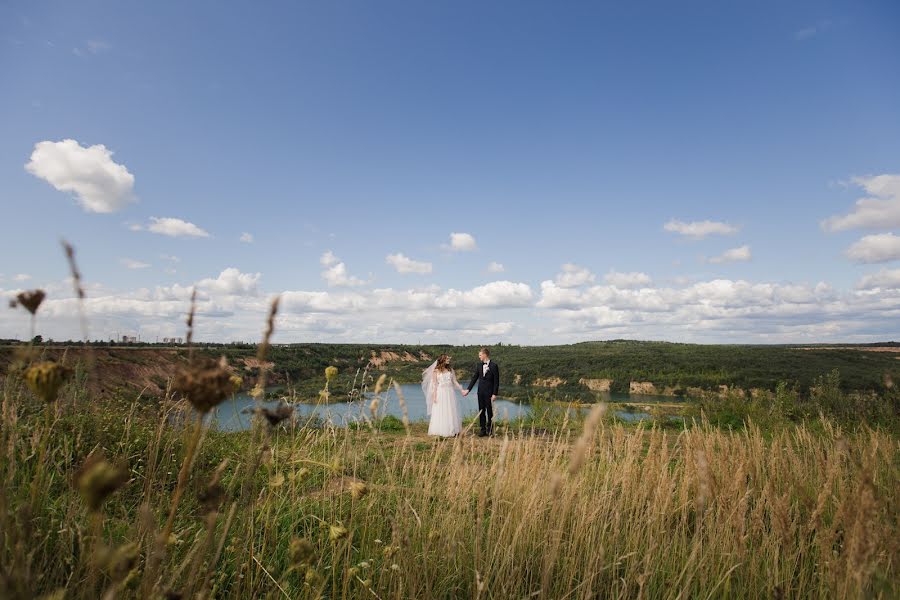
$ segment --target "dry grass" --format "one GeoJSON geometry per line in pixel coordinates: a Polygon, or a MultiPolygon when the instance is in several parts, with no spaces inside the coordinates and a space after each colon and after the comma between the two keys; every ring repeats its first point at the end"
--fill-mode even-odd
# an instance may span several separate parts
{"type": "Polygon", "coordinates": [[[546,437],[520,432],[494,441],[465,437],[450,441],[432,441],[419,434],[386,434],[370,430],[314,429],[297,424],[272,432],[261,423],[255,433],[221,434],[204,430],[193,463],[182,469],[192,449],[194,426],[172,427],[170,415],[160,415],[155,427],[125,410],[116,415],[97,407],[71,414],[65,397],[52,406],[49,420],[29,393],[9,380],[3,395],[0,515],[0,596],[28,597],[61,589],[71,598],[146,597],[167,593],[190,597],[558,598],[835,597],[895,597],[897,592],[898,440],[886,433],[865,429],[849,434],[827,425],[816,434],[802,426],[767,439],[756,427],[737,434],[702,425],[680,433],[626,428],[589,417],[582,433],[563,430],[546,437]],[[109,474],[101,499],[71,482],[86,457],[102,451],[109,474]],[[117,467],[125,464],[130,480],[115,492],[117,467]],[[176,512],[171,501],[186,491],[176,512]],[[156,536],[172,527],[160,546],[156,536]]]}
{"type": "MultiPolygon", "coordinates": [[[[200,417],[235,388],[223,364],[190,364],[177,380],[183,400],[170,393],[160,405],[87,402],[83,370],[66,382],[28,371],[38,353],[32,352],[4,379],[0,409],[0,598],[160,598],[700,598],[897,597],[900,548],[900,443],[894,434],[864,426],[848,432],[826,420],[767,433],[752,425],[734,433],[702,423],[682,432],[627,427],[606,420],[600,406],[581,421],[564,421],[540,430],[511,431],[490,441],[467,436],[441,441],[426,438],[420,425],[404,423],[403,433],[388,434],[372,429],[316,427],[262,411],[252,431],[232,434],[208,430],[200,417]]],[[[264,365],[278,301],[272,307],[258,359],[264,365]]],[[[375,385],[376,394],[388,389],[383,376],[375,385]]]]}

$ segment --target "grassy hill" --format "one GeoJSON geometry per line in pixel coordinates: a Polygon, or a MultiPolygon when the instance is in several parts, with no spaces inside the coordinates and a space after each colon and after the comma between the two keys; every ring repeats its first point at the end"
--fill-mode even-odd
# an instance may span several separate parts
{"type": "MultiPolygon", "coordinates": [[[[552,346],[492,345],[493,358],[501,366],[503,396],[517,398],[547,393],[560,397],[589,401],[596,397],[595,391],[606,379],[612,392],[628,392],[632,382],[651,383],[659,391],[678,395],[726,386],[730,388],[774,390],[779,382],[786,382],[804,395],[820,376],[837,369],[843,390],[884,391],[885,375],[900,379],[900,348],[896,344],[807,346],[767,345],[706,345],[617,340],[552,346]]],[[[274,346],[270,353],[274,383],[290,385],[302,395],[315,394],[322,386],[324,368],[336,365],[341,372],[331,388],[336,397],[358,382],[368,365],[371,376],[384,372],[404,383],[418,382],[422,370],[442,351],[451,355],[464,384],[469,377],[477,357],[478,346],[444,346],[380,344],[291,344],[274,346]]],[[[92,351],[106,391],[141,391],[154,396],[164,389],[166,376],[186,357],[187,349],[146,344],[127,347],[94,347],[92,351]]],[[[225,355],[250,384],[258,371],[253,345],[209,344],[196,347],[199,352],[225,355]]],[[[55,357],[67,352],[74,359],[86,353],[82,345],[52,344],[45,351],[55,357]]],[[[0,369],[12,361],[16,347],[0,347],[0,369]]]]}

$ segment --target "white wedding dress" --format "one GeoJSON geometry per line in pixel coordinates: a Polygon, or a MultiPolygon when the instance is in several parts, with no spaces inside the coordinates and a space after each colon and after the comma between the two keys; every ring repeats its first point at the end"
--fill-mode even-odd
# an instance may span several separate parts
{"type": "Polygon", "coordinates": [[[461,387],[453,371],[439,371],[431,369],[430,373],[426,370],[423,387],[426,391],[426,400],[430,417],[428,434],[436,436],[449,437],[460,433],[462,428],[462,419],[459,398],[457,392],[461,387]]]}

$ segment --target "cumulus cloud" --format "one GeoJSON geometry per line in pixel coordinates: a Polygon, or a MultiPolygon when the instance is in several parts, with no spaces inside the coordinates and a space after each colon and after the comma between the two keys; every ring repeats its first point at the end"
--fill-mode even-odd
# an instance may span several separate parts
{"type": "Polygon", "coordinates": [[[475,239],[470,233],[457,233],[455,232],[450,234],[450,243],[446,248],[452,251],[459,252],[467,252],[477,250],[477,245],[475,239]]]}
{"type": "Polygon", "coordinates": [[[134,269],[134,270],[147,268],[151,266],[149,263],[144,262],[128,258],[120,258],[120,263],[124,266],[129,269],[134,269]]]}
{"type": "Polygon", "coordinates": [[[487,273],[501,273],[505,271],[504,265],[500,263],[495,261],[491,261],[486,268],[487,273]]]}
{"type": "Polygon", "coordinates": [[[444,290],[437,286],[418,289],[398,290],[391,288],[381,288],[365,292],[351,292],[337,293],[318,291],[286,291],[282,296],[286,309],[298,312],[317,312],[340,313],[369,312],[381,310],[418,311],[440,309],[473,309],[522,308],[532,304],[533,292],[527,284],[508,281],[497,281],[465,290],[450,289],[444,290]]]}
{"type": "Polygon", "coordinates": [[[208,278],[198,281],[196,285],[198,289],[217,294],[241,296],[254,296],[258,294],[257,286],[261,277],[261,273],[243,273],[238,268],[230,267],[225,269],[215,278],[208,278]]]}
{"type": "Polygon", "coordinates": [[[332,251],[328,250],[320,257],[320,263],[324,268],[321,275],[330,287],[349,287],[365,285],[367,282],[357,277],[349,275],[346,265],[338,257],[334,255],[332,251]]]}
{"type": "Polygon", "coordinates": [[[723,254],[709,258],[708,262],[715,264],[719,264],[736,262],[747,261],[751,260],[752,256],[749,244],[727,250],[723,254]]]}
{"type": "Polygon", "coordinates": [[[13,278],[13,281],[18,282],[23,282],[32,279],[31,275],[22,273],[18,273],[20,274],[16,274],[13,278]]]}
{"type": "Polygon", "coordinates": [[[168,218],[150,217],[150,220],[146,226],[138,224],[133,224],[128,227],[133,231],[138,231],[145,230],[162,235],[173,237],[196,237],[205,238],[210,237],[208,232],[193,223],[177,218],[168,218]]]}
{"type": "Polygon", "coordinates": [[[569,288],[578,287],[595,281],[595,276],[589,269],[570,263],[566,263],[561,266],[561,272],[557,274],[555,281],[558,286],[564,288],[569,288]]]}
{"type": "Polygon", "coordinates": [[[739,228],[728,223],[708,220],[689,222],[673,219],[664,224],[663,229],[668,232],[676,233],[688,238],[696,240],[702,239],[711,235],[730,235],[738,232],[739,228]]]}
{"type": "Polygon", "coordinates": [[[432,272],[432,263],[414,260],[401,253],[387,255],[386,260],[387,264],[393,266],[398,273],[406,274],[409,273],[426,274],[432,272]]]}
{"type": "Polygon", "coordinates": [[[653,280],[646,274],[642,272],[621,272],[611,271],[604,276],[604,280],[609,284],[618,288],[637,288],[649,286],[653,280]]]}
{"type": "Polygon", "coordinates": [[[254,240],[254,236],[251,234],[247,232],[243,232],[239,237],[239,241],[245,243],[252,243],[254,240]]]}
{"type": "Polygon", "coordinates": [[[900,289],[862,289],[852,292],[836,292],[828,283],[800,284],[715,279],[695,283],[682,288],[664,287],[657,288],[623,289],[606,284],[575,289],[558,287],[554,281],[543,281],[537,307],[543,311],[542,320],[551,324],[553,339],[575,341],[600,337],[622,337],[681,341],[722,342],[754,341],[775,343],[834,340],[870,341],[896,337],[898,330],[895,321],[900,315],[900,289]]]}
{"type": "Polygon", "coordinates": [[[46,181],[57,190],[72,193],[78,203],[86,212],[103,213],[116,212],[135,200],[134,189],[135,178],[126,167],[113,161],[111,151],[101,144],[83,147],[75,139],[65,139],[59,142],[45,141],[37,143],[25,168],[30,173],[46,181]]]}
{"type": "Polygon", "coordinates": [[[851,182],[862,189],[869,195],[856,200],[853,210],[845,215],[835,215],[821,222],[821,227],[827,231],[840,231],[852,229],[887,229],[900,227],[900,174],[885,174],[871,177],[854,177],[851,182]]]}
{"type": "Polygon", "coordinates": [[[886,289],[893,290],[900,289],[900,269],[895,269],[891,270],[883,269],[875,273],[863,276],[857,285],[858,289],[865,290],[886,289]]]}
{"type": "Polygon", "coordinates": [[[900,236],[896,236],[892,233],[865,236],[850,246],[846,253],[851,260],[858,263],[880,263],[892,261],[900,259],[900,236]]]}

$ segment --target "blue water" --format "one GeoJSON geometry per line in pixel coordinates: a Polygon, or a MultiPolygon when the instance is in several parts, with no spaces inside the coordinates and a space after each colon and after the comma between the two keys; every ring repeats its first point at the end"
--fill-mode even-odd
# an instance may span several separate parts
{"type": "MultiPolygon", "coordinates": [[[[324,404],[298,403],[293,406],[299,419],[317,416],[321,421],[340,426],[370,418],[370,397],[361,402],[335,402],[324,404]]],[[[227,400],[218,407],[214,416],[218,429],[226,431],[237,431],[250,429],[252,416],[249,412],[255,405],[255,400],[247,394],[239,394],[233,399],[227,400]]],[[[406,405],[408,419],[412,422],[427,420],[426,403],[421,386],[417,384],[406,384],[400,386],[406,405]]],[[[494,402],[494,418],[502,420],[513,420],[529,413],[530,406],[501,399],[494,402]]],[[[639,404],[650,404],[662,401],[673,401],[670,397],[639,395],[611,394],[599,394],[600,400],[608,402],[627,402],[639,404]]],[[[396,391],[391,389],[381,397],[378,410],[378,417],[389,415],[401,418],[402,410],[396,391]]],[[[467,397],[460,397],[460,406],[464,417],[476,415],[478,411],[476,389],[467,397]]],[[[620,411],[615,414],[623,420],[631,422],[652,418],[649,413],[620,411]]],[[[273,408],[279,403],[275,401],[263,404],[273,408]]]]}

